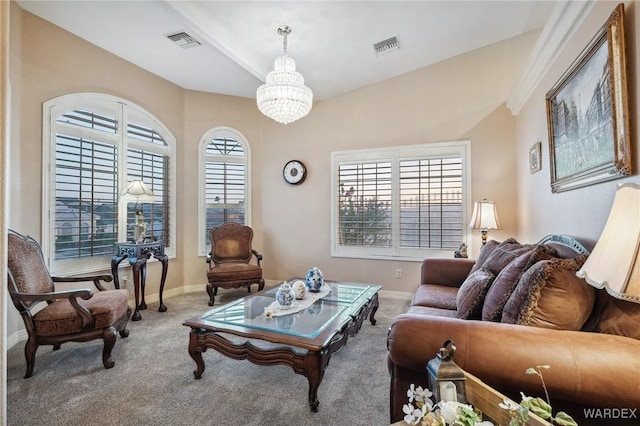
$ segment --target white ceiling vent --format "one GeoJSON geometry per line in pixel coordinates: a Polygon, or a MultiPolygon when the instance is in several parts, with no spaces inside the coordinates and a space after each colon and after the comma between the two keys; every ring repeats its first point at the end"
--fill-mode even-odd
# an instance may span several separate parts
{"type": "Polygon", "coordinates": [[[380,55],[395,50],[399,49],[399,43],[396,35],[391,38],[378,42],[373,45],[375,51],[377,55],[380,55]]]}
{"type": "Polygon", "coordinates": [[[187,49],[201,45],[201,43],[193,37],[185,32],[181,31],[176,33],[166,35],[166,37],[184,49],[187,49]]]}

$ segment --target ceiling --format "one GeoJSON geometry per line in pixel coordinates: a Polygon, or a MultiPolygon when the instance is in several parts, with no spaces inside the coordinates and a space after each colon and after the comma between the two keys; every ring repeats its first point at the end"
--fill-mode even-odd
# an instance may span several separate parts
{"type": "Polygon", "coordinates": [[[559,1],[454,1],[298,1],[292,2],[252,1],[112,1],[89,0],[61,1],[17,0],[22,8],[118,56],[186,89],[252,98],[266,75],[273,67],[273,60],[282,53],[282,38],[277,32],[278,26],[287,25],[294,29],[288,38],[288,54],[295,59],[298,69],[313,92],[315,100],[323,100],[380,81],[543,27],[559,1]],[[185,50],[165,36],[184,31],[201,43],[185,50]],[[376,55],[373,44],[395,36],[400,48],[376,55]]]}

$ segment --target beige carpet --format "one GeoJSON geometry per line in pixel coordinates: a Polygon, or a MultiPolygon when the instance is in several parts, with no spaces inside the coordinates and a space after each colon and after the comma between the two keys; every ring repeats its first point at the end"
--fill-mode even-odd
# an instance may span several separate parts
{"type": "MultiPolygon", "coordinates": [[[[109,370],[103,368],[101,360],[102,342],[66,343],[55,353],[50,345],[38,348],[33,378],[24,379],[25,365],[22,340],[8,351],[7,375],[8,425],[17,425],[293,425],[389,425],[389,377],[385,362],[387,330],[394,316],[407,310],[408,302],[381,298],[375,327],[366,320],[359,334],[349,339],[347,345],[331,359],[318,392],[320,404],[318,413],[311,413],[308,406],[308,382],[304,376],[296,375],[289,366],[258,366],[247,361],[231,360],[212,350],[204,352],[206,369],[200,381],[193,378],[194,363],[187,351],[189,328],[182,325],[182,321],[212,309],[207,305],[208,297],[204,291],[166,299],[167,313],[157,313],[158,303],[150,304],[141,321],[129,323],[130,337],[123,339],[119,337],[113,352],[115,367],[109,370]]],[[[219,291],[216,306],[247,294],[245,289],[219,291]]]]}

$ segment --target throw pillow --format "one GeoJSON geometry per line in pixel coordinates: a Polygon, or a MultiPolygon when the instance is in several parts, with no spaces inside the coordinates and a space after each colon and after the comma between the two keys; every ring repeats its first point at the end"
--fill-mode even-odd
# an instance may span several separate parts
{"type": "MultiPolygon", "coordinates": [[[[475,263],[471,269],[470,274],[480,269],[496,247],[501,243],[495,240],[490,240],[483,246],[482,246],[478,256],[475,263]]],[[[515,240],[511,239],[506,241],[512,241],[517,243],[515,240]]]]}
{"type": "Polygon", "coordinates": [[[481,315],[482,307],[486,293],[492,282],[495,277],[492,273],[484,268],[482,268],[469,275],[460,287],[456,296],[457,312],[458,318],[465,319],[480,319],[481,315]]]}
{"type": "Polygon", "coordinates": [[[529,252],[535,248],[535,245],[525,245],[519,244],[515,239],[508,239],[497,246],[491,253],[482,266],[484,268],[490,271],[497,276],[501,271],[505,267],[512,261],[520,255],[529,252]]]}
{"type": "Polygon", "coordinates": [[[520,278],[525,271],[539,260],[552,259],[554,251],[545,245],[536,245],[526,252],[520,255],[508,264],[497,276],[487,293],[482,310],[482,319],[486,321],[500,322],[504,306],[507,301],[513,292],[520,278]]]}
{"type": "Polygon", "coordinates": [[[595,289],[575,274],[586,260],[587,255],[581,255],[573,259],[559,259],[543,260],[530,267],[521,277],[513,293],[505,304],[502,316],[502,322],[556,329],[569,330],[580,330],[588,318],[594,305],[595,289]]]}
{"type": "MultiPolygon", "coordinates": [[[[640,324],[640,304],[629,301],[620,300],[607,294],[600,294],[606,299],[604,303],[604,308],[599,316],[599,320],[595,328],[595,332],[619,335],[628,337],[640,340],[640,327],[637,326],[640,324]]],[[[599,291],[604,292],[604,290],[599,291]]]]}

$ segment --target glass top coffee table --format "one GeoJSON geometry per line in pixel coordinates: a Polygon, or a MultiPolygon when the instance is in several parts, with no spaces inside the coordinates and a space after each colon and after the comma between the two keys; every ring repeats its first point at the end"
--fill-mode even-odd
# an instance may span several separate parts
{"type": "Polygon", "coordinates": [[[281,364],[291,366],[295,373],[306,376],[309,384],[309,404],[312,412],[318,412],[317,391],[331,356],[345,345],[348,338],[358,333],[367,315],[372,325],[376,323],[374,316],[379,305],[378,298],[379,285],[324,281],[331,289],[330,293],[299,312],[275,317],[265,316],[265,308],[274,302],[277,289],[265,290],[231,302],[185,321],[183,325],[191,327],[188,352],[196,364],[195,378],[200,379],[205,369],[202,353],[211,348],[232,359],[247,359],[258,365],[270,365],[281,364]]]}

